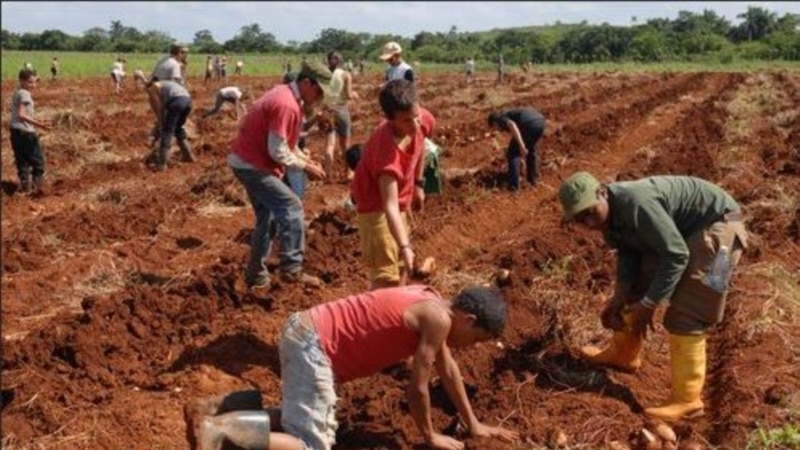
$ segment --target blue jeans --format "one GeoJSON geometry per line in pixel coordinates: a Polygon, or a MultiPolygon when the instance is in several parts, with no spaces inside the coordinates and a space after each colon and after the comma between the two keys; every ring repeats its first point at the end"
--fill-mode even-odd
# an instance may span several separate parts
{"type": "MultiPolygon", "coordinates": [[[[520,168],[521,156],[519,150],[507,152],[508,166],[508,188],[511,190],[519,190],[520,186],[520,168]]],[[[535,185],[538,177],[536,156],[536,148],[530,148],[526,157],[526,180],[533,185],[535,185]]]]}
{"type": "Polygon", "coordinates": [[[335,415],[335,407],[337,398],[334,387],[334,377],[329,358],[320,346],[318,332],[300,322],[298,313],[293,313],[284,326],[280,342],[280,355],[282,388],[281,425],[286,433],[301,439],[306,450],[330,450],[334,444],[338,425],[335,415]]]}
{"type": "Polygon", "coordinates": [[[302,270],[305,242],[304,214],[301,200],[282,180],[270,174],[261,171],[232,168],[234,174],[244,186],[256,216],[256,224],[251,236],[251,252],[245,275],[246,282],[251,283],[259,276],[266,276],[268,273],[265,261],[271,246],[271,232],[276,224],[280,245],[279,266],[282,271],[288,273],[295,273],[302,270]]]}
{"type": "Polygon", "coordinates": [[[284,181],[301,200],[303,199],[306,191],[308,179],[304,170],[288,168],[285,173],[284,181]]]}
{"type": "Polygon", "coordinates": [[[177,97],[170,100],[166,105],[164,113],[164,117],[161,130],[161,148],[170,149],[173,136],[180,140],[184,140],[187,136],[184,126],[192,109],[192,100],[188,97],[177,97]]]}

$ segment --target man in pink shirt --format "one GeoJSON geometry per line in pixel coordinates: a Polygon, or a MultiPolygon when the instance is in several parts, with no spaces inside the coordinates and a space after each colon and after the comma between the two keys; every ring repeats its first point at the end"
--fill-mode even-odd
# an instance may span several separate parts
{"type": "Polygon", "coordinates": [[[326,175],[320,164],[311,160],[297,148],[303,121],[303,107],[310,107],[322,101],[331,79],[331,71],[324,65],[317,62],[304,63],[295,81],[277,86],[267,92],[253,104],[241,121],[238,134],[232,144],[228,162],[235,175],[245,187],[256,216],[256,224],[251,236],[251,249],[249,261],[245,273],[245,283],[249,288],[270,286],[270,281],[265,262],[271,243],[270,232],[276,224],[280,245],[280,257],[279,270],[281,280],[289,282],[299,282],[310,287],[320,287],[321,279],[302,272],[305,243],[305,231],[302,201],[282,180],[286,168],[302,169],[313,179],[323,179],[326,175]]]}
{"type": "Polygon", "coordinates": [[[420,110],[416,88],[413,82],[401,79],[389,81],[380,91],[379,102],[386,118],[375,130],[365,145],[351,185],[351,193],[356,205],[360,241],[364,262],[368,269],[371,289],[401,285],[405,283],[405,274],[413,269],[415,255],[411,246],[407,215],[413,200],[421,204],[424,199],[423,160],[422,156],[424,136],[420,124],[420,110]]]}
{"type": "Polygon", "coordinates": [[[435,369],[468,432],[474,437],[496,438],[509,443],[519,441],[518,433],[498,427],[492,427],[480,422],[471,407],[458,365],[453,358],[450,348],[460,348],[501,336],[506,324],[506,304],[498,290],[480,286],[464,289],[451,301],[446,300],[430,287],[421,284],[370,291],[322,304],[290,316],[283,329],[280,345],[282,409],[248,409],[246,395],[237,393],[208,401],[195,412],[203,417],[190,417],[189,430],[190,445],[201,450],[218,449],[225,440],[243,449],[296,450],[329,450],[333,447],[338,426],[335,416],[336,395],[333,382],[345,382],[374,374],[388,366],[413,356],[413,368],[406,392],[410,413],[426,444],[435,449],[464,449],[463,443],[449,436],[436,432],[432,426],[429,383],[435,369]],[[224,408],[231,412],[220,413],[227,399],[238,395],[239,408],[224,408]]]}

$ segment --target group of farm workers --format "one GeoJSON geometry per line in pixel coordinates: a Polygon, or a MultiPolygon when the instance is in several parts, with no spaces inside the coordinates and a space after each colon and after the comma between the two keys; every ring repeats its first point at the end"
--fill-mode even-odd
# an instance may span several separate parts
{"type": "MultiPolygon", "coordinates": [[[[436,122],[430,111],[420,107],[413,69],[402,61],[399,43],[387,43],[381,58],[389,64],[378,98],[384,118],[361,148],[351,183],[351,195],[356,209],[362,251],[371,289],[289,315],[280,337],[282,406],[264,409],[259,391],[243,391],[193,400],[185,408],[192,448],[219,449],[227,442],[245,449],[332,449],[336,436],[336,384],[372,375],[390,365],[410,360],[411,373],[407,388],[409,411],[426,444],[437,449],[464,449],[464,443],[435,429],[432,423],[429,381],[438,375],[470,436],[513,443],[521,439],[517,432],[485,424],[473,410],[451,350],[502,337],[509,311],[500,290],[486,285],[470,286],[448,300],[431,286],[407,283],[407,275],[416,265],[406,213],[425,200],[423,142],[431,137],[436,122]]],[[[662,405],[645,408],[644,416],[669,422],[695,417],[704,412],[702,396],[707,366],[706,344],[709,328],[722,321],[731,275],[748,243],[741,207],[726,191],[708,181],[688,176],[653,176],[633,181],[603,183],[583,170],[564,179],[558,192],[564,223],[600,232],[608,245],[617,251],[616,289],[600,314],[601,324],[614,333],[605,347],[582,347],[578,353],[590,364],[634,373],[641,366],[643,345],[658,308],[665,308],[663,324],[669,335],[671,394],[662,405]]],[[[300,170],[313,179],[324,179],[333,164],[316,162],[298,148],[306,112],[335,98],[341,122],[349,122],[345,100],[358,97],[343,93],[352,87],[333,66],[306,60],[293,80],[269,89],[244,112],[228,158],[230,168],[246,190],[256,216],[245,280],[249,289],[269,288],[271,281],[264,262],[274,238],[280,241],[279,280],[317,288],[323,281],[303,271],[305,240],[302,200],[283,179],[287,170],[300,170]]],[[[192,105],[183,93],[180,59],[184,49],[178,48],[148,80],[148,96],[161,124],[161,143],[154,164],[164,166],[169,143],[174,133],[186,160],[193,157],[180,128],[192,105]]],[[[508,133],[509,189],[519,189],[520,166],[525,164],[527,181],[535,186],[539,173],[535,147],[544,132],[545,118],[534,109],[520,108],[489,114],[488,126],[508,133]]],[[[11,138],[20,179],[42,182],[35,127],[48,125],[35,119],[30,91],[35,85],[35,74],[24,70],[12,99],[11,138]]]]}

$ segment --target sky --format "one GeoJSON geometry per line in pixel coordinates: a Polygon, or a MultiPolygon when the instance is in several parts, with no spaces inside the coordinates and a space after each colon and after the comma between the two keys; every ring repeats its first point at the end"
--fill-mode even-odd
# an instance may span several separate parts
{"type": "Polygon", "coordinates": [[[410,38],[422,31],[447,32],[453,25],[460,31],[485,31],[497,28],[564,23],[577,23],[585,20],[591,24],[631,25],[634,16],[639,24],[651,18],[676,18],[681,10],[699,13],[708,8],[735,24],[741,21],[735,17],[751,6],[762,7],[781,16],[786,13],[800,14],[800,2],[496,2],[492,1],[468,2],[238,2],[233,1],[181,2],[75,2],[67,1],[49,2],[1,1],[2,28],[15,33],[40,32],[49,29],[57,29],[78,37],[93,26],[108,29],[113,19],[142,31],[156,30],[165,32],[177,40],[191,42],[196,31],[208,28],[216,41],[222,43],[234,37],[241,27],[257,22],[263,31],[272,33],[280,43],[313,41],[323,29],[330,28],[374,34],[394,34],[410,38]]]}

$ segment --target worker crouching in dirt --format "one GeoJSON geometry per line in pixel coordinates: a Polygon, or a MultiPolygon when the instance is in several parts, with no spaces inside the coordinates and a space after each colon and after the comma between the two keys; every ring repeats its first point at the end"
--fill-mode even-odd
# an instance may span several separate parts
{"type": "Polygon", "coordinates": [[[654,176],[635,181],[601,184],[588,172],[578,172],[566,180],[560,188],[559,197],[565,213],[565,219],[603,233],[606,242],[617,251],[617,278],[614,295],[607,303],[601,315],[603,326],[615,331],[610,345],[602,350],[590,345],[581,349],[583,357],[592,363],[612,366],[632,373],[641,365],[640,354],[647,329],[653,329],[653,315],[657,307],[667,305],[663,323],[668,332],[672,377],[672,395],[664,406],[645,409],[645,416],[672,421],[701,414],[704,406],[701,395],[706,373],[706,340],[708,328],[722,320],[730,275],[747,245],[747,236],[739,205],[730,195],[716,185],[698,178],[683,176],[654,176]]]}
{"type": "Polygon", "coordinates": [[[256,101],[241,120],[238,134],[231,146],[228,162],[234,174],[246,190],[256,216],[256,224],[251,236],[251,249],[249,261],[245,274],[245,282],[248,288],[263,288],[271,285],[265,261],[270,249],[272,235],[271,230],[277,230],[280,243],[280,257],[279,268],[281,279],[290,283],[299,282],[308,287],[319,287],[322,283],[321,279],[303,272],[305,244],[305,232],[303,206],[299,197],[282,180],[287,168],[303,169],[312,179],[324,179],[326,175],[320,164],[307,157],[298,147],[304,117],[302,107],[310,107],[322,101],[331,79],[331,73],[327,67],[317,62],[309,62],[302,65],[296,81],[275,86],[256,101]]]}
{"type": "MultiPolygon", "coordinates": [[[[500,336],[506,325],[506,304],[499,291],[482,286],[466,288],[450,302],[424,284],[370,291],[322,304],[290,316],[284,326],[280,342],[282,409],[256,409],[217,413],[225,403],[226,397],[195,401],[186,408],[190,445],[201,450],[218,450],[226,440],[243,449],[298,450],[328,450],[334,446],[338,424],[335,416],[337,397],[334,384],[369,376],[388,366],[413,356],[413,366],[407,392],[410,413],[428,445],[438,449],[462,449],[463,443],[435,431],[432,426],[429,384],[434,368],[472,437],[496,437],[506,442],[516,442],[520,436],[516,432],[483,424],[472,411],[459,368],[449,349],[465,347],[500,336]]],[[[234,393],[240,397],[239,407],[261,403],[245,395],[234,393]]]]}
{"type": "Polygon", "coordinates": [[[181,159],[185,162],[194,162],[196,159],[189,144],[187,134],[184,127],[192,108],[192,100],[188,91],[180,84],[174,81],[151,81],[146,88],[151,103],[157,113],[157,120],[160,136],[158,148],[148,158],[148,162],[152,163],[154,170],[161,171],[166,170],[168,158],[173,136],[177,137],[177,142],[181,152],[181,159]]]}

